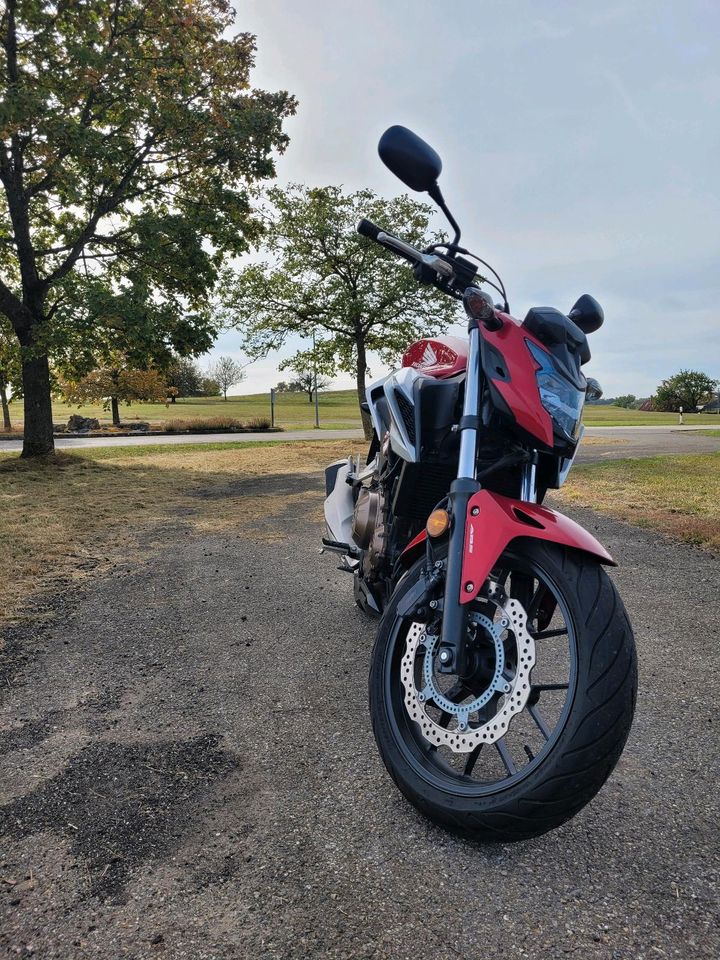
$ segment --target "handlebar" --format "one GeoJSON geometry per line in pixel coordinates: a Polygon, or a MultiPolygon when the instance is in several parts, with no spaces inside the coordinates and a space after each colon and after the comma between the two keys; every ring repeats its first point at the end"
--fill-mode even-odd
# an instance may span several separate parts
{"type": "Polygon", "coordinates": [[[449,259],[437,254],[426,254],[399,238],[385,231],[368,219],[362,218],[357,226],[357,232],[407,260],[408,261],[430,269],[440,278],[447,282],[451,282],[455,275],[452,263],[449,259]]]}
{"type": "Polygon", "coordinates": [[[357,232],[411,262],[422,262],[423,254],[411,245],[385,231],[368,219],[361,219],[357,227],[357,232]]]}

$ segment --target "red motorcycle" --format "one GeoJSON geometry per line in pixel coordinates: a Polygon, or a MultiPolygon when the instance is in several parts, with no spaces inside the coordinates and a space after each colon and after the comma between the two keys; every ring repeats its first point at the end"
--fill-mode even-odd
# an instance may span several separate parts
{"type": "Polygon", "coordinates": [[[544,833],[572,817],[596,794],[617,763],[630,729],[636,697],[637,673],[633,634],[623,604],[604,567],[614,562],[602,545],[574,521],[541,505],[548,490],[559,488],[570,470],[583,431],[581,416],[587,394],[602,395],[596,382],[587,380],[580,369],[590,358],[587,336],[603,323],[603,311],[593,298],[584,294],[567,315],[548,307],[532,308],[522,322],[511,317],[504,286],[494,269],[459,245],[460,233],[436,183],[443,164],[435,151],[412,132],[396,125],[385,132],[379,143],[380,158],[410,189],[429,192],[456,231],[453,241],[418,250],[369,221],[360,221],[358,232],[412,263],[418,280],[462,301],[468,318],[468,340],[442,336],[422,340],[408,348],[400,370],[369,386],[366,400],[375,431],[365,467],[348,458],[326,468],[326,548],[341,554],[341,567],[353,573],[357,605],[381,619],[372,655],[369,685],[372,725],[383,762],[403,794],[430,820],[481,839],[516,840],[544,833]],[[480,283],[497,289],[503,301],[495,305],[480,283]],[[479,278],[477,263],[486,267],[496,280],[479,278]]]}

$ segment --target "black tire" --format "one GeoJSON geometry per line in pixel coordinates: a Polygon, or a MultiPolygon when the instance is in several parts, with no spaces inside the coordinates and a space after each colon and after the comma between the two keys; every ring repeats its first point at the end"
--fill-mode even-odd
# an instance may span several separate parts
{"type": "Polygon", "coordinates": [[[539,835],[566,822],[595,796],[617,763],[631,727],[637,690],[637,664],[632,630],[621,599],[602,566],[587,554],[534,540],[517,541],[497,564],[520,570],[524,564],[543,577],[560,598],[568,625],[568,645],[573,657],[572,673],[558,722],[543,748],[523,770],[492,787],[482,783],[475,787],[464,778],[440,773],[430,764],[438,764],[431,747],[425,756],[419,726],[410,719],[398,689],[401,684],[399,666],[400,648],[404,647],[408,624],[396,615],[397,603],[420,575],[424,561],[419,561],[400,582],[381,621],[372,655],[369,683],[370,710],[375,738],[384,764],[402,793],[416,808],[435,823],[480,840],[520,840],[539,835]]]}

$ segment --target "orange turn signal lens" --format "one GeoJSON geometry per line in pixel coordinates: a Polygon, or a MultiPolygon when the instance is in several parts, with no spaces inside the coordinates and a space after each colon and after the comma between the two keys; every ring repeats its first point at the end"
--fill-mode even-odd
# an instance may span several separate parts
{"type": "Polygon", "coordinates": [[[429,516],[426,525],[427,532],[430,537],[435,538],[442,536],[448,530],[450,523],[450,517],[447,511],[443,509],[435,509],[429,516]]]}

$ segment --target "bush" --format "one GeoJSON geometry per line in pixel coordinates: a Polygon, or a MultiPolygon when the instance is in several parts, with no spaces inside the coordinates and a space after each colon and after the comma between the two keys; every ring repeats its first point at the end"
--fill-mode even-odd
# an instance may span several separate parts
{"type": "Polygon", "coordinates": [[[271,420],[266,417],[256,417],[248,420],[247,427],[250,429],[258,431],[266,430],[271,427],[271,420]]]}
{"type": "Polygon", "coordinates": [[[218,417],[182,419],[175,419],[167,421],[165,425],[166,431],[172,433],[184,432],[188,431],[197,432],[230,431],[239,431],[243,429],[243,423],[236,418],[217,416],[218,417]]]}

